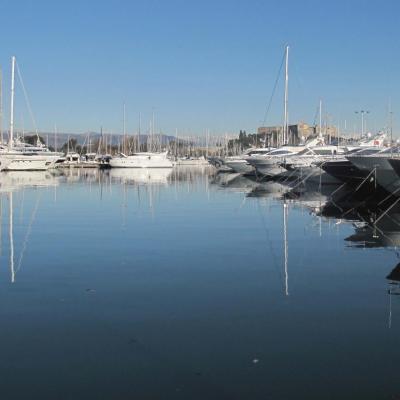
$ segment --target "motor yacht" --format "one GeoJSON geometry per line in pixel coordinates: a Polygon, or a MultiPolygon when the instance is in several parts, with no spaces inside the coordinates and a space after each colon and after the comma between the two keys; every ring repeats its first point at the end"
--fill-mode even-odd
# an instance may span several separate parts
{"type": "Polygon", "coordinates": [[[359,185],[366,178],[369,173],[369,170],[364,170],[359,168],[346,158],[347,156],[354,155],[364,156],[376,154],[382,150],[382,148],[377,147],[361,148],[363,149],[357,148],[349,152],[342,156],[329,160],[325,161],[320,167],[328,174],[342,182],[354,185],[359,185]]]}
{"type": "Polygon", "coordinates": [[[275,149],[271,148],[252,148],[245,151],[242,155],[236,156],[226,157],[223,164],[230,168],[235,172],[240,173],[246,175],[251,175],[255,173],[255,169],[248,161],[249,158],[253,157],[266,155],[270,153],[270,152],[275,149]]]}
{"type": "Polygon", "coordinates": [[[36,146],[25,143],[20,140],[15,141],[9,145],[0,145],[0,160],[2,166],[1,170],[14,171],[43,171],[48,169],[56,164],[61,159],[62,155],[61,153],[50,151],[38,138],[38,143],[36,146]]]}
{"type": "Polygon", "coordinates": [[[304,150],[308,148],[323,144],[321,137],[314,137],[305,143],[295,146],[285,145],[271,151],[264,155],[257,155],[246,158],[247,162],[255,168],[257,174],[269,177],[274,177],[287,176],[288,174],[284,165],[288,162],[290,158],[295,156],[304,150]]]}
{"type": "Polygon", "coordinates": [[[396,146],[381,150],[373,154],[364,155],[355,153],[347,156],[348,160],[359,169],[363,171],[366,176],[371,175],[382,188],[396,196],[400,197],[400,179],[389,160],[400,159],[400,146],[396,146]]]}
{"type": "Polygon", "coordinates": [[[328,145],[320,145],[322,146],[307,147],[299,153],[287,159],[282,165],[289,173],[288,177],[320,184],[336,184],[341,182],[334,177],[326,173],[321,167],[324,163],[329,161],[338,157],[346,152],[346,148],[338,146],[328,145]]]}
{"type": "Polygon", "coordinates": [[[172,168],[173,164],[167,157],[167,152],[160,153],[150,152],[140,152],[128,156],[122,153],[118,156],[112,158],[109,162],[110,168],[172,168]]]}

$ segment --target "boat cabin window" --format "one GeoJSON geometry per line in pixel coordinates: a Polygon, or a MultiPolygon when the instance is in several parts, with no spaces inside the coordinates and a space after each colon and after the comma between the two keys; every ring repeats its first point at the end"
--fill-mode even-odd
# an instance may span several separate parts
{"type": "Polygon", "coordinates": [[[265,154],[271,153],[270,152],[270,150],[266,149],[261,149],[263,150],[255,150],[251,151],[248,153],[246,154],[250,155],[265,154]]]}
{"type": "Polygon", "coordinates": [[[400,147],[398,146],[395,147],[386,149],[386,150],[380,152],[380,154],[389,154],[396,153],[396,154],[400,153],[400,147]]]}
{"type": "Polygon", "coordinates": [[[305,149],[304,149],[298,153],[296,154],[300,156],[305,155],[312,155],[313,153],[313,151],[307,148],[305,149]]]}
{"type": "Polygon", "coordinates": [[[269,153],[271,155],[283,155],[294,154],[290,151],[286,150],[276,150],[269,153]]]}
{"type": "Polygon", "coordinates": [[[373,148],[369,149],[357,150],[352,152],[353,154],[362,155],[368,155],[375,154],[381,151],[381,149],[371,149],[373,148]]]}
{"type": "Polygon", "coordinates": [[[336,154],[336,150],[326,149],[314,149],[312,150],[316,153],[314,154],[321,155],[329,155],[336,154]]]}

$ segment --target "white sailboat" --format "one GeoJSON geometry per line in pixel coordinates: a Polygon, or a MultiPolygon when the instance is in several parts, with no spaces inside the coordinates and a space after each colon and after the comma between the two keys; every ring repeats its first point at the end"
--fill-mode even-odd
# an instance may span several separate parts
{"type": "Polygon", "coordinates": [[[10,119],[10,126],[8,146],[2,144],[0,147],[0,170],[21,171],[46,170],[51,166],[55,164],[60,155],[52,152],[45,147],[37,148],[33,149],[27,145],[16,144],[14,140],[14,105],[15,83],[15,55],[12,58],[11,85],[10,119]]]}
{"type": "MultiPolygon", "coordinates": [[[[288,81],[289,77],[288,73],[289,51],[289,46],[286,46],[285,51],[285,74],[284,97],[284,120],[282,130],[282,146],[264,155],[246,158],[247,163],[254,167],[257,173],[269,177],[273,177],[287,172],[285,168],[282,165],[288,157],[295,155],[304,149],[306,145],[294,146],[289,146],[289,134],[288,111],[288,81]]],[[[309,143],[308,145],[313,145],[313,143],[309,143]]]]}

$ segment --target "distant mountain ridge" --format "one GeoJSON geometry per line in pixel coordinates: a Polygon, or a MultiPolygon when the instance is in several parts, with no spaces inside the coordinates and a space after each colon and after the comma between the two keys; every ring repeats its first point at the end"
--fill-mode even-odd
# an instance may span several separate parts
{"type": "MultiPolygon", "coordinates": [[[[60,147],[70,139],[75,139],[78,145],[87,145],[89,139],[92,144],[97,143],[102,136],[107,142],[109,145],[111,139],[111,145],[117,145],[123,141],[123,134],[114,134],[94,132],[82,133],[59,133],[55,134],[54,132],[38,132],[38,135],[44,139],[49,146],[55,147],[55,143],[57,143],[57,147],[60,147]]],[[[154,141],[158,142],[161,137],[161,143],[165,145],[176,140],[175,136],[173,136],[162,134],[154,134],[154,141]]],[[[140,134],[140,144],[146,143],[150,137],[150,135],[146,135],[140,134]]],[[[31,136],[37,134],[34,132],[25,132],[24,136],[31,136]]],[[[137,141],[137,135],[127,135],[127,138],[135,138],[137,141]]],[[[7,140],[8,136],[8,132],[4,132],[4,136],[7,140]]],[[[16,136],[20,136],[19,132],[16,136]]]]}

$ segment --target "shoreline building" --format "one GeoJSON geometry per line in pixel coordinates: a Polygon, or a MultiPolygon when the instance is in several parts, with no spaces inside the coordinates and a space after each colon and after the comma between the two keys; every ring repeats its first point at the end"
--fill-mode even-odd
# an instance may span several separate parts
{"type": "MultiPolygon", "coordinates": [[[[318,125],[310,125],[303,122],[298,122],[300,123],[289,125],[288,128],[288,145],[296,145],[306,140],[310,137],[317,136],[320,130],[318,125]]],[[[257,135],[265,140],[266,140],[266,146],[277,147],[282,144],[282,140],[283,126],[267,126],[269,127],[262,126],[257,129],[257,135]]],[[[324,138],[328,137],[329,139],[337,136],[337,132],[336,127],[330,126],[323,126],[322,131],[324,138]]]]}

